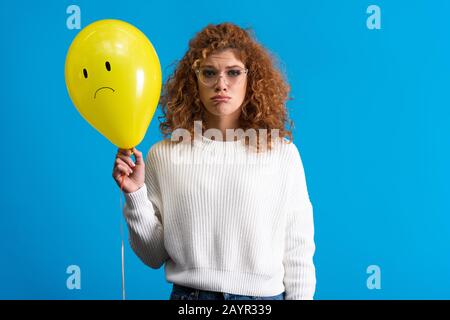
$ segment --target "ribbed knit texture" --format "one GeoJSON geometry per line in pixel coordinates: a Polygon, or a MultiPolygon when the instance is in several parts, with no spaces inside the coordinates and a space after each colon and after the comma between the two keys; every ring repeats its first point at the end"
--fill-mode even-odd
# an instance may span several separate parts
{"type": "Polygon", "coordinates": [[[165,265],[166,278],[168,282],[204,290],[256,296],[271,296],[286,292],[286,299],[313,299],[316,283],[313,256],[315,252],[313,210],[308,194],[302,161],[297,146],[279,139],[271,150],[258,154],[249,150],[241,141],[215,141],[201,136],[193,145],[184,143],[176,144],[167,139],[156,143],[149,151],[145,160],[146,169],[145,185],[135,192],[125,194],[126,203],[124,213],[128,225],[130,246],[143,262],[154,269],[165,265]]]}

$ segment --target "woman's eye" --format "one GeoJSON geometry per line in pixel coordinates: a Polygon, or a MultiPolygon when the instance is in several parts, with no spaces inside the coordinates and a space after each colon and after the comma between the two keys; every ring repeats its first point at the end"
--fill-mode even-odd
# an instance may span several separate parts
{"type": "Polygon", "coordinates": [[[105,64],[107,71],[111,71],[111,66],[109,62],[107,60],[105,64]]]}
{"type": "Polygon", "coordinates": [[[214,77],[216,74],[217,73],[213,70],[203,70],[202,72],[203,76],[208,77],[206,78],[214,77]]]}
{"type": "Polygon", "coordinates": [[[240,75],[241,73],[241,71],[239,70],[229,70],[228,73],[228,75],[232,77],[236,77],[240,75]]]}
{"type": "Polygon", "coordinates": [[[83,72],[83,74],[86,79],[88,78],[88,74],[86,69],[84,67],[83,72]]]}

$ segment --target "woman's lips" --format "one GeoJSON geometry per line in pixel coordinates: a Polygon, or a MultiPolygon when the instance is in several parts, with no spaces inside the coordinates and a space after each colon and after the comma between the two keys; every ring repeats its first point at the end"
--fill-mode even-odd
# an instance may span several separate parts
{"type": "Polygon", "coordinates": [[[231,97],[215,97],[211,98],[212,101],[217,102],[226,102],[231,99],[229,98],[231,97]]]}

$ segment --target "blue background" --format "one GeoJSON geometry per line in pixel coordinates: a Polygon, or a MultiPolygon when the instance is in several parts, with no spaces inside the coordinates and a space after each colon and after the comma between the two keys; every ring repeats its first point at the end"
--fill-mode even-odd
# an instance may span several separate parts
{"type": "MultiPolygon", "coordinates": [[[[81,7],[81,27],[105,17],[122,19],[140,28],[151,40],[159,55],[165,79],[172,69],[170,64],[184,55],[189,39],[207,24],[228,21],[254,29],[258,40],[279,58],[291,84],[293,100],[287,106],[296,126],[293,139],[302,154],[311,200],[315,209],[317,289],[315,299],[450,299],[450,232],[449,183],[449,93],[450,55],[448,16],[450,12],[449,1],[266,1],[109,1],[80,1],[0,2],[1,64],[1,183],[0,248],[0,299],[121,299],[120,224],[121,219],[120,193],[111,176],[116,148],[83,120],[69,99],[64,80],[64,64],[68,46],[79,31],[66,28],[67,7],[73,3],[81,7]],[[381,31],[366,28],[367,8],[372,3],[381,7],[381,31]],[[81,267],[81,290],[68,290],[66,268],[73,264],[81,267]],[[368,265],[378,265],[381,269],[381,290],[369,290],[366,285],[368,265]]],[[[163,268],[154,271],[141,263],[126,243],[126,286],[128,299],[168,299],[171,287],[166,281],[163,268]]],[[[158,128],[158,111],[138,149],[146,152],[161,137],[158,128]]]]}

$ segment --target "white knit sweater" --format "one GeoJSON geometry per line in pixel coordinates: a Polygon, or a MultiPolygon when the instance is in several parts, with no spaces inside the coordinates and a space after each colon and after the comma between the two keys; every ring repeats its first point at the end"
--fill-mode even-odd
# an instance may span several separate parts
{"type": "Polygon", "coordinates": [[[201,137],[192,144],[182,143],[176,144],[167,139],[156,143],[149,151],[145,160],[146,170],[144,186],[135,192],[125,194],[126,203],[124,213],[128,225],[130,246],[143,262],[154,269],[165,265],[166,278],[169,282],[204,290],[256,296],[271,296],[286,292],[286,299],[313,299],[316,281],[313,257],[315,251],[313,209],[308,194],[302,161],[296,145],[278,139],[272,150],[257,154],[251,151],[241,141],[217,141],[201,137]]]}

